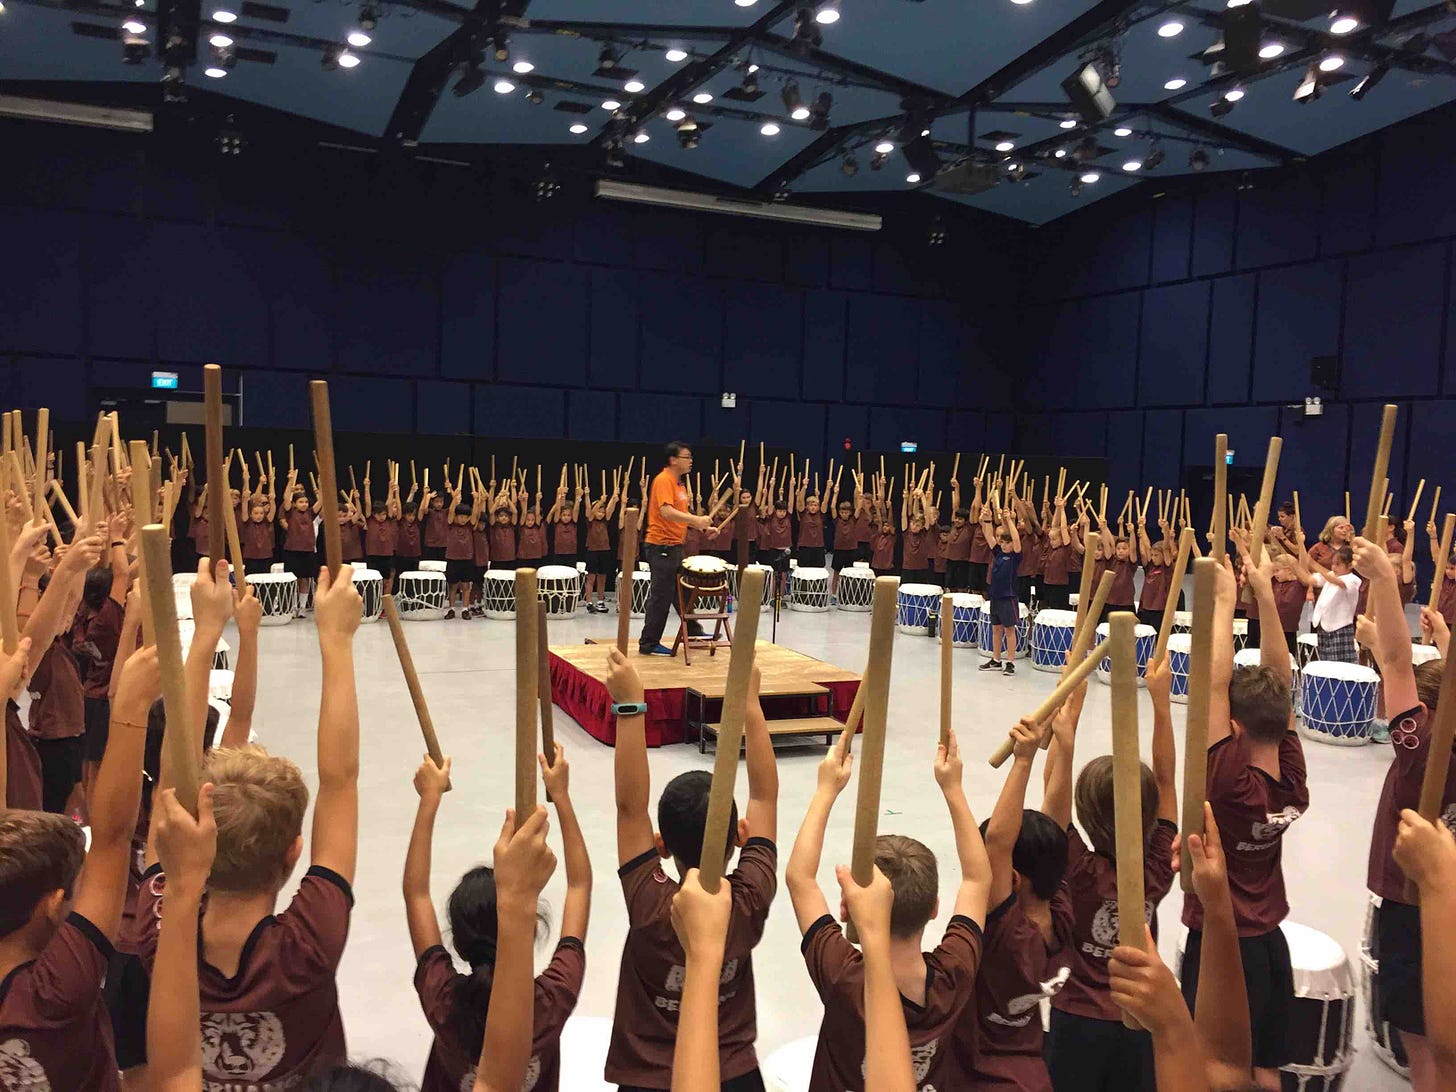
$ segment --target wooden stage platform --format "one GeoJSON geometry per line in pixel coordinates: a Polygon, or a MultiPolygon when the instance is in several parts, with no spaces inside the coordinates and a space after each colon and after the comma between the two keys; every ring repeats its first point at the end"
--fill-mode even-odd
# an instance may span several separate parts
{"type": "MultiPolygon", "coordinates": [[[[674,658],[642,655],[629,643],[629,658],[642,680],[648,707],[646,733],[649,747],[686,741],[700,742],[701,727],[712,732],[724,694],[731,651],[723,647],[713,657],[698,649],[691,666],[685,665],[680,654],[674,658]]],[[[755,658],[761,673],[761,696],[771,728],[776,720],[832,717],[844,721],[860,683],[859,674],[770,642],[759,640],[755,658]]],[[[577,720],[595,739],[614,744],[616,728],[605,684],[610,643],[591,643],[549,648],[553,702],[577,720]]]]}

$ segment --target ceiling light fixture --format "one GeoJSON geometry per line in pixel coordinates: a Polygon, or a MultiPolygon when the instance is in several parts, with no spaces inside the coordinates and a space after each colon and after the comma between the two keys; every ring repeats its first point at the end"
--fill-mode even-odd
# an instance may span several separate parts
{"type": "Polygon", "coordinates": [[[569,127],[569,131],[574,134],[579,135],[586,133],[588,130],[588,126],[580,122],[576,122],[569,127]]]}
{"type": "Polygon", "coordinates": [[[710,92],[704,91],[700,91],[693,95],[693,102],[700,105],[706,104],[712,101],[714,96],[710,92]]]}
{"type": "Polygon", "coordinates": [[[1389,64],[1381,63],[1372,68],[1368,74],[1361,78],[1355,86],[1349,92],[1350,98],[1356,101],[1362,101],[1368,93],[1372,89],[1385,77],[1389,70],[1389,64]]]}
{"type": "Polygon", "coordinates": [[[918,184],[921,180],[921,174],[913,172],[908,174],[906,178],[907,183],[912,184],[918,184]]]}
{"type": "Polygon", "coordinates": [[[781,131],[780,125],[774,121],[765,121],[760,127],[760,134],[770,137],[778,135],[781,131]]]}
{"type": "MultiPolygon", "coordinates": [[[[234,41],[230,36],[220,33],[213,33],[209,39],[209,44],[214,47],[221,48],[226,48],[233,45],[234,41]]],[[[134,25],[139,25],[134,22],[127,24],[129,30],[134,25]]],[[[137,33],[142,32],[138,29],[137,33]]]]}
{"type": "Polygon", "coordinates": [[[1176,91],[1181,89],[1186,86],[1187,80],[1181,77],[1175,77],[1165,82],[1164,86],[1165,90],[1176,91]]]}
{"type": "Polygon", "coordinates": [[[1080,181],[1084,184],[1090,185],[1095,183],[1100,180],[1100,174],[1094,171],[1090,171],[1080,175],[1080,181]]]}
{"type": "Polygon", "coordinates": [[[1336,54],[1330,54],[1321,59],[1319,63],[1320,70],[1327,73],[1336,71],[1345,65],[1345,59],[1342,55],[1336,54]]]}
{"type": "Polygon", "coordinates": [[[1267,60],[1277,58],[1285,52],[1285,47],[1283,43],[1275,41],[1264,43],[1260,48],[1259,53],[1260,58],[1267,60]]]}
{"type": "MultiPolygon", "coordinates": [[[[131,34],[139,35],[145,33],[147,26],[136,19],[132,18],[125,21],[122,25],[123,30],[131,34]]],[[[221,35],[215,35],[212,44],[218,44],[215,38],[226,38],[222,44],[226,45],[230,45],[232,40],[228,39],[221,35]]]]}
{"type": "Polygon", "coordinates": [[[828,128],[830,112],[832,108],[832,95],[826,91],[821,91],[816,95],[810,110],[810,127],[815,130],[822,131],[828,128]]]}
{"type": "Polygon", "coordinates": [[[1127,172],[1135,172],[1141,169],[1143,165],[1142,161],[1136,159],[1132,159],[1127,161],[1122,165],[1122,169],[1127,172]]]}
{"type": "Polygon", "coordinates": [[[1075,118],[1065,118],[1059,123],[1059,127],[1065,130],[1075,129],[1079,123],[1075,118]]]}
{"type": "Polygon", "coordinates": [[[1358,19],[1349,15],[1337,14],[1330,26],[1330,33],[1337,35],[1346,35],[1358,29],[1360,24],[1358,19]]]}
{"type": "Polygon", "coordinates": [[[1057,148],[1053,154],[1054,158],[1059,159],[1065,158],[1068,154],[1066,148],[1057,148]]]}
{"type": "Polygon", "coordinates": [[[1001,152],[1009,152],[1015,149],[1015,143],[1009,140],[1004,140],[997,143],[995,146],[996,151],[1001,152]]]}
{"type": "Polygon", "coordinates": [[[888,140],[882,140],[875,145],[875,153],[882,155],[887,155],[893,153],[895,146],[893,142],[888,140]]]}
{"type": "Polygon", "coordinates": [[[372,42],[372,37],[365,31],[356,29],[349,32],[347,36],[347,40],[350,45],[357,48],[363,48],[368,46],[372,42]]]}
{"type": "Polygon", "coordinates": [[[752,7],[758,0],[735,0],[735,5],[742,7],[752,7]]]}
{"type": "Polygon", "coordinates": [[[1196,172],[1200,172],[1206,169],[1209,163],[1209,157],[1206,151],[1202,148],[1196,148],[1189,154],[1189,165],[1192,171],[1196,172]]]}
{"type": "Polygon", "coordinates": [[[502,78],[496,80],[493,86],[493,90],[498,94],[508,94],[514,91],[516,85],[512,81],[502,78]]]}
{"type": "Polygon", "coordinates": [[[622,104],[618,101],[613,99],[607,99],[602,102],[602,108],[614,112],[620,109],[622,104]]]}
{"type": "Polygon", "coordinates": [[[846,176],[851,177],[857,174],[859,169],[858,161],[852,152],[846,152],[843,157],[840,164],[841,172],[846,176]]]}
{"type": "Polygon", "coordinates": [[[687,116],[686,111],[679,107],[673,107],[666,111],[664,115],[667,120],[675,122],[681,121],[687,116]]]}
{"type": "Polygon", "coordinates": [[[533,71],[535,67],[532,62],[525,60],[517,60],[512,66],[513,71],[522,75],[527,74],[533,71]]]}
{"type": "Polygon", "coordinates": [[[831,25],[838,22],[841,16],[839,0],[821,0],[815,12],[815,21],[822,25],[831,25]]]}
{"type": "Polygon", "coordinates": [[[1169,20],[1158,27],[1157,33],[1160,37],[1167,38],[1177,37],[1184,30],[1184,24],[1176,20],[1169,20]]]}
{"type": "Polygon", "coordinates": [[[630,94],[636,94],[645,90],[645,84],[639,79],[634,78],[627,80],[624,84],[624,90],[630,94]]]}
{"type": "Polygon", "coordinates": [[[696,119],[691,116],[687,116],[676,125],[676,133],[680,146],[686,150],[698,148],[703,130],[706,126],[700,126],[696,119]]]}
{"type": "Polygon", "coordinates": [[[337,63],[341,68],[350,69],[357,67],[360,63],[360,58],[356,55],[346,50],[339,52],[337,63]]]}
{"type": "Polygon", "coordinates": [[[1234,87],[1226,91],[1223,97],[1227,101],[1233,103],[1240,101],[1245,95],[1244,89],[1240,87],[1234,87]]]}
{"type": "Polygon", "coordinates": [[[370,3],[366,3],[360,10],[358,25],[367,32],[376,29],[379,18],[379,10],[370,3]]]}
{"type": "Polygon", "coordinates": [[[212,20],[219,23],[229,24],[235,22],[237,18],[237,14],[229,9],[215,9],[212,14],[212,20]]]}
{"type": "Polygon", "coordinates": [[[650,135],[645,131],[638,131],[633,138],[633,142],[637,144],[642,144],[647,143],[650,139],[650,135]]]}
{"type": "Polygon", "coordinates": [[[1133,131],[1130,127],[1124,126],[1119,126],[1114,131],[1114,135],[1124,138],[1132,135],[1133,131]]]}
{"type": "Polygon", "coordinates": [[[1306,104],[1322,97],[1322,89],[1319,71],[1315,65],[1310,65],[1301,79],[1293,94],[1294,101],[1301,104],[1306,104]]]}
{"type": "Polygon", "coordinates": [[[673,63],[678,63],[686,59],[688,55],[687,51],[677,48],[672,48],[665,51],[665,59],[673,63]]]}

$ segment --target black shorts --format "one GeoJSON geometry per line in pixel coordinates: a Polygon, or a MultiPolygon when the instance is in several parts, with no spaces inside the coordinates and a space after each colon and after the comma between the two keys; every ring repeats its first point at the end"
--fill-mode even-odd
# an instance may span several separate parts
{"type": "Polygon", "coordinates": [[[459,560],[449,559],[446,563],[446,575],[447,583],[451,585],[473,583],[475,576],[475,567],[472,559],[463,559],[459,560]]]}
{"type": "Polygon", "coordinates": [[[1041,609],[1055,609],[1066,610],[1069,606],[1070,585],[1066,584],[1051,584],[1039,583],[1037,588],[1038,596],[1038,604],[1041,609]]]}
{"type": "Polygon", "coordinates": [[[1029,574],[1027,575],[1018,575],[1016,579],[1017,601],[1029,606],[1031,602],[1031,591],[1033,583],[1036,578],[1029,574]]]}
{"type": "Polygon", "coordinates": [[[435,546],[425,545],[422,549],[422,555],[425,559],[441,561],[446,559],[444,546],[435,546]]]}
{"type": "Polygon", "coordinates": [[[243,561],[247,573],[252,574],[266,573],[271,571],[271,567],[273,563],[273,554],[261,557],[244,557],[243,561]]]}
{"type": "Polygon", "coordinates": [[[617,566],[616,560],[611,550],[588,550],[586,556],[587,570],[588,574],[605,576],[615,573],[617,566]]]}
{"type": "Polygon", "coordinates": [[[367,559],[367,566],[380,573],[381,577],[388,579],[393,575],[394,560],[392,556],[386,555],[370,555],[367,559]]]}
{"type": "Polygon", "coordinates": [[[988,563],[984,562],[969,561],[969,577],[968,586],[972,592],[983,593],[987,586],[988,570],[988,563]]]}
{"type": "Polygon", "coordinates": [[[66,802],[75,786],[81,780],[85,753],[85,735],[56,739],[35,739],[34,743],[41,763],[43,811],[59,814],[63,812],[66,802]]]}
{"type": "Polygon", "coordinates": [[[902,584],[930,584],[934,582],[932,578],[934,574],[928,569],[919,569],[913,570],[907,569],[902,571],[900,575],[902,584]]]}
{"type": "Polygon", "coordinates": [[[1158,609],[1138,609],[1137,616],[1141,624],[1157,629],[1161,626],[1162,616],[1163,612],[1158,609]]]}
{"type": "Polygon", "coordinates": [[[775,573],[786,573],[789,568],[790,550],[786,548],[762,549],[759,554],[760,563],[769,565],[775,573]]]}
{"type": "Polygon", "coordinates": [[[967,560],[951,560],[947,559],[946,574],[947,587],[958,590],[969,588],[971,562],[967,560]]]}
{"type": "Polygon", "coordinates": [[[799,546],[795,548],[794,557],[800,567],[807,568],[826,568],[826,549],[821,546],[799,546]]]}
{"type": "Polygon", "coordinates": [[[109,736],[109,700],[105,698],[84,697],[84,708],[85,732],[84,759],[88,762],[100,763],[104,754],[109,736]]]}
{"type": "Polygon", "coordinates": [[[1044,1041],[1043,1056],[1057,1092],[1096,1092],[1106,1088],[1116,1088],[1121,1092],[1157,1092],[1151,1036],[1145,1031],[1127,1029],[1120,1020],[1103,1020],[1065,1012],[1054,1007],[1051,1011],[1050,1028],[1044,1041]]]}
{"type": "Polygon", "coordinates": [[[1378,1018],[1402,1031],[1417,1035],[1425,1035],[1423,1003],[1422,946],[1419,906],[1385,900],[1375,911],[1373,956],[1378,960],[1380,993],[1378,1018]]]}
{"type": "Polygon", "coordinates": [[[992,625],[1007,628],[1015,628],[1019,623],[1019,606],[1015,598],[999,598],[990,600],[990,613],[992,625]]]}
{"type": "Polygon", "coordinates": [[[406,557],[397,555],[393,558],[391,571],[396,575],[403,572],[419,571],[420,557],[406,557]]]}
{"type": "Polygon", "coordinates": [[[316,577],[319,567],[316,554],[312,551],[284,550],[283,555],[283,561],[286,571],[301,579],[311,579],[316,577]]]}
{"type": "Polygon", "coordinates": [[[111,1021],[118,1069],[127,1070],[147,1063],[146,1038],[146,1016],[150,994],[150,978],[139,958],[132,954],[113,951],[106,974],[103,996],[111,1021]]]}
{"type": "MultiPolygon", "coordinates": [[[[1250,1013],[1253,1065],[1257,1068],[1275,1069],[1296,1060],[1289,1038],[1295,996],[1290,951],[1282,930],[1276,929],[1258,936],[1240,938],[1239,943],[1250,1013]]],[[[1202,931],[1189,930],[1182,968],[1182,992],[1191,1012],[1195,1011],[1201,953],[1202,931]]]]}

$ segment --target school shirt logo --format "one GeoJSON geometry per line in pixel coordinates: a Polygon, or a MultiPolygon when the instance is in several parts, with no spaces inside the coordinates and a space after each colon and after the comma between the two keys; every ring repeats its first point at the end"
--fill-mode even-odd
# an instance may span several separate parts
{"type": "Polygon", "coordinates": [[[38,1062],[31,1056],[29,1044],[19,1039],[10,1039],[0,1044],[0,1087],[11,1092],[51,1092],[51,1085],[45,1072],[38,1062]]]}
{"type": "MultiPolygon", "coordinates": [[[[1104,900],[1094,916],[1091,926],[1092,939],[1098,947],[1097,952],[1084,943],[1082,947],[1083,951],[1105,957],[1110,955],[1110,950],[1119,944],[1120,930],[1120,918],[1117,900],[1104,900]]],[[[1151,922],[1155,911],[1153,904],[1149,901],[1145,901],[1145,921],[1151,922]]]]}
{"type": "Polygon", "coordinates": [[[1051,979],[1040,983],[1038,992],[1025,994],[1012,999],[1006,1007],[1008,1015],[1004,1017],[996,1012],[989,1013],[986,1018],[989,1023],[1012,1028],[1022,1028],[1029,1024],[1042,1000],[1054,997],[1063,987],[1070,975],[1070,967],[1063,965],[1051,979]]]}
{"type": "MultiPolygon", "coordinates": [[[[519,1092],[533,1092],[541,1076],[541,1061],[538,1055],[533,1054],[529,1060],[524,1079],[519,1092]]],[[[473,1092],[475,1087],[477,1067],[471,1067],[464,1075],[460,1081],[459,1092],[473,1092]]]]}
{"type": "MultiPolygon", "coordinates": [[[[921,1086],[920,1082],[924,1081],[928,1075],[938,1050],[939,1040],[935,1039],[920,1045],[911,1047],[911,1057],[913,1073],[918,1092],[936,1092],[933,1085],[921,1086]]],[[[866,1075],[867,1064],[862,1060],[861,1071],[862,1078],[866,1075]]]]}
{"type": "Polygon", "coordinates": [[[1267,813],[1265,823],[1255,822],[1251,825],[1251,836],[1254,841],[1242,841],[1237,844],[1236,850],[1248,852],[1259,852],[1271,850],[1280,844],[1280,840],[1289,826],[1301,816],[1302,812],[1294,806],[1286,806],[1282,811],[1275,813],[1267,813]]]}
{"type": "Polygon", "coordinates": [[[274,1013],[265,1011],[246,1013],[224,1012],[203,1013],[201,1020],[202,1065],[205,1072],[233,1081],[258,1081],[270,1076],[285,1054],[286,1040],[281,1022],[274,1013]]]}

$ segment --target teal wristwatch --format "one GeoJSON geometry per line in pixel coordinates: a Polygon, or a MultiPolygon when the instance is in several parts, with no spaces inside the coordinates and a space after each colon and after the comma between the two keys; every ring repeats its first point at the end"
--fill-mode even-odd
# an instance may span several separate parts
{"type": "Polygon", "coordinates": [[[644,715],[647,710],[646,702],[624,702],[622,703],[613,703],[611,709],[613,714],[619,716],[631,716],[644,715]]]}

